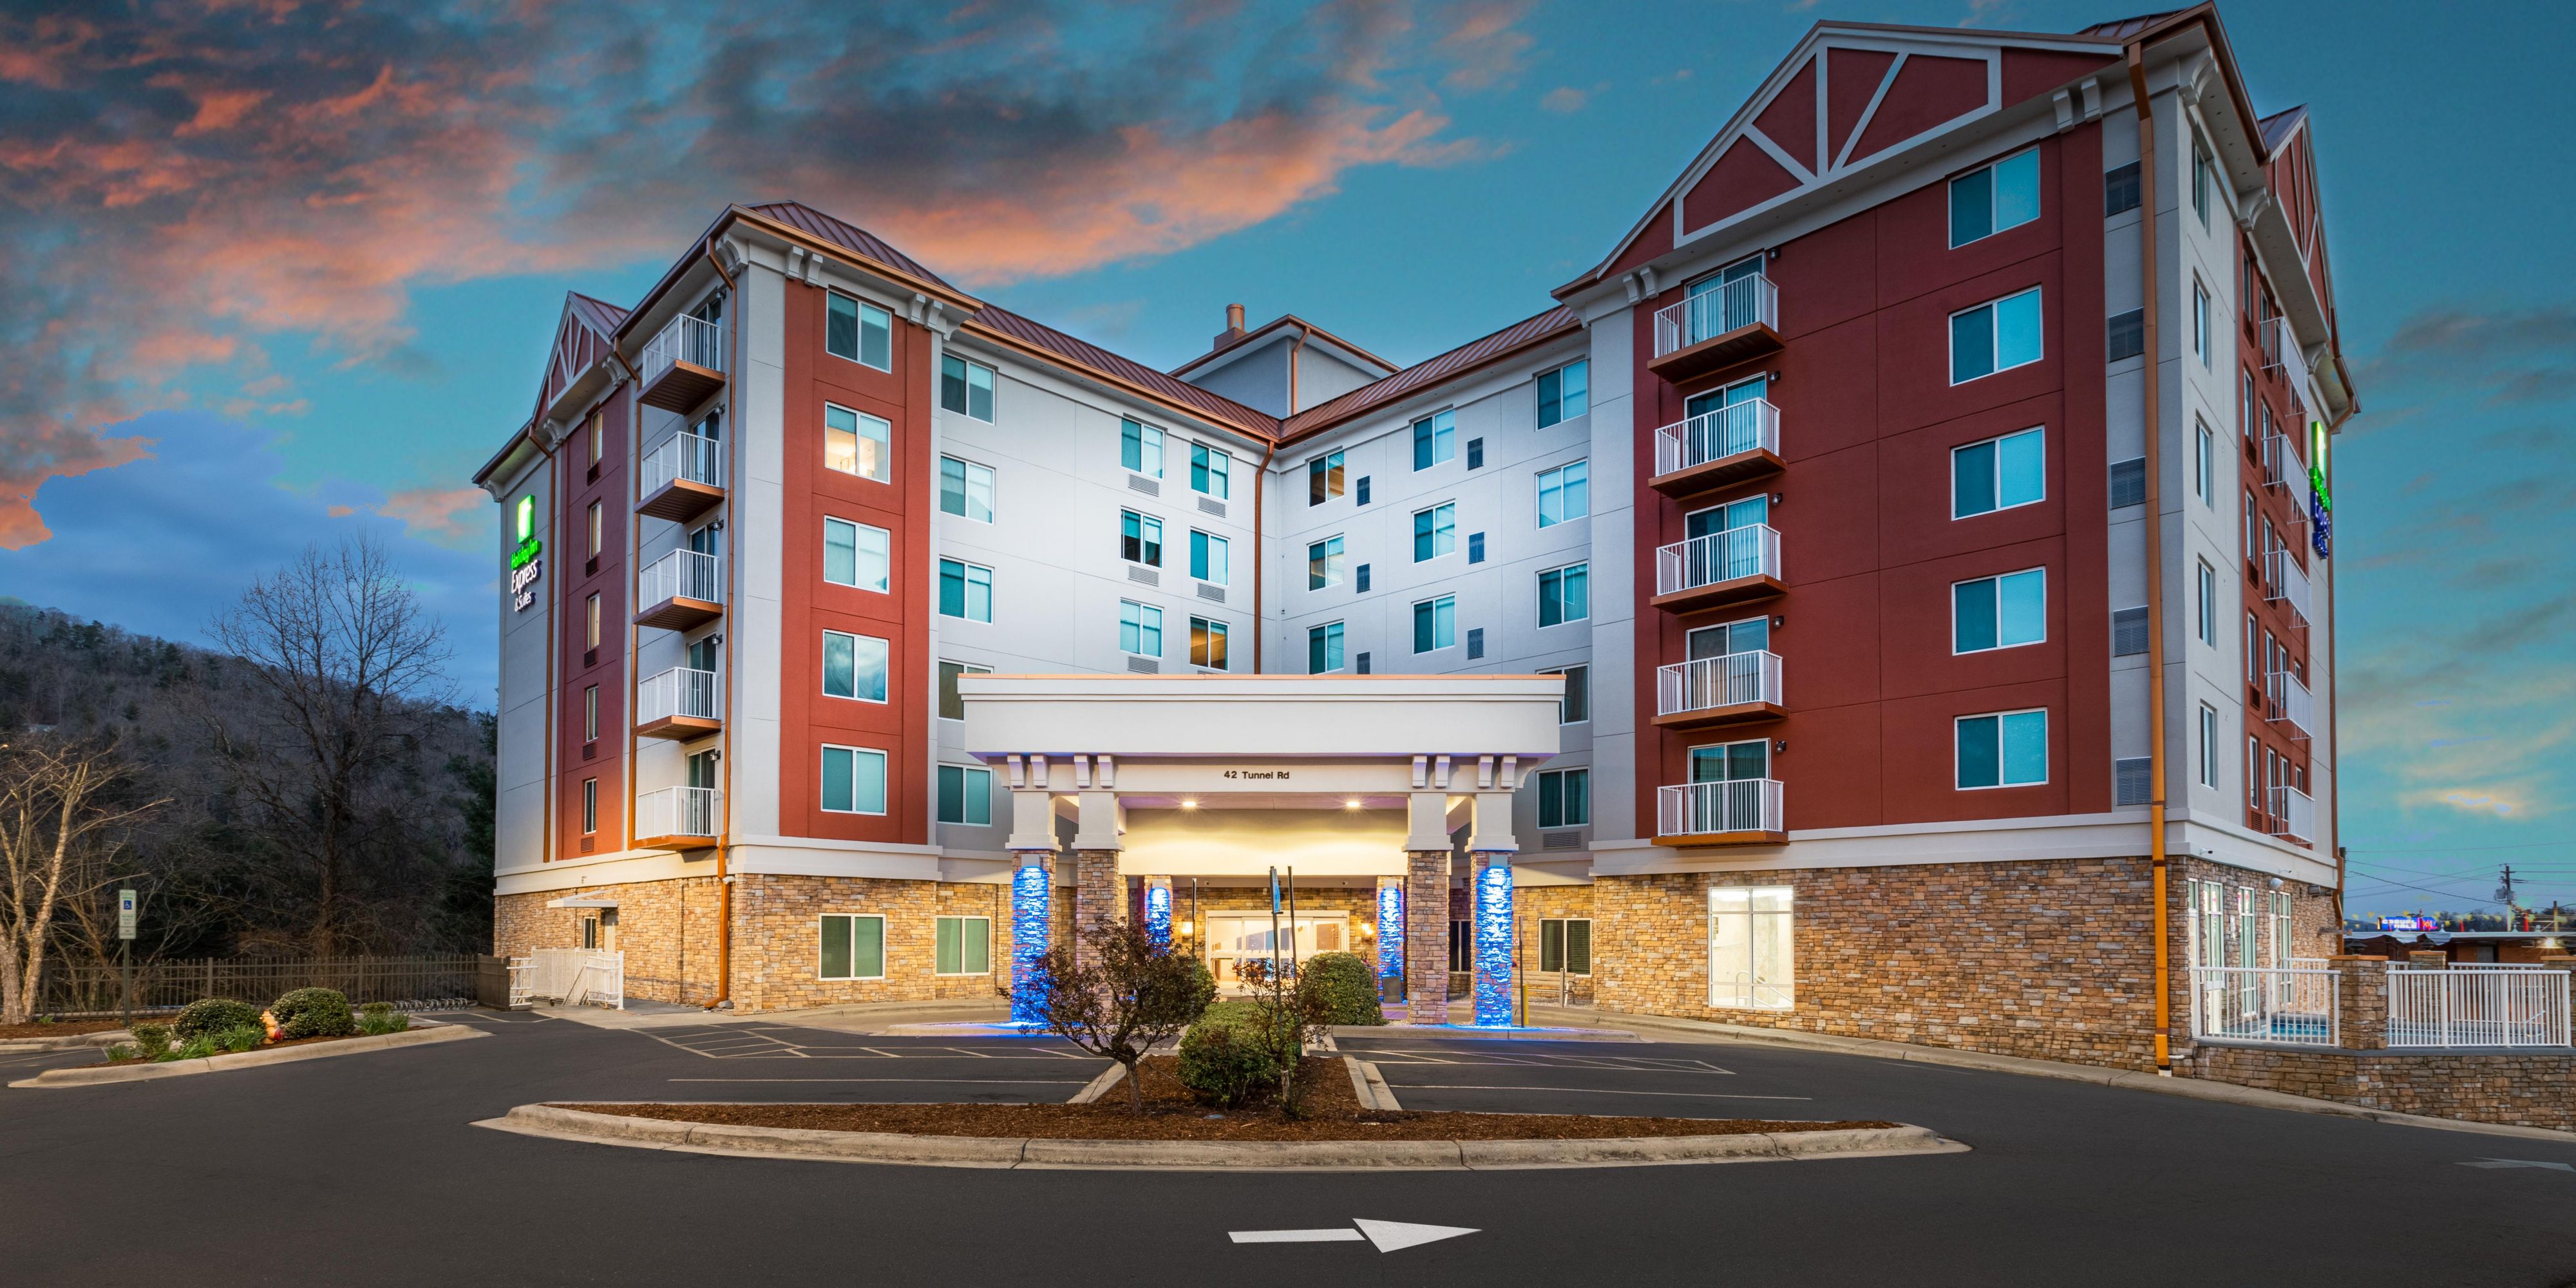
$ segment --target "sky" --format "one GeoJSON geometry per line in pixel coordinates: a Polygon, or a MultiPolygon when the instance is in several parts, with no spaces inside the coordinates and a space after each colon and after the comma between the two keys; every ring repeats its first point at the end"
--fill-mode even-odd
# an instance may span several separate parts
{"type": "MultiPolygon", "coordinates": [[[[1399,362],[1416,361],[1548,307],[1547,290],[1597,260],[1818,18],[2065,32],[2130,11],[2049,0],[1854,0],[1656,3],[1352,0],[1309,6],[1214,0],[1105,6],[1025,0],[729,5],[396,0],[0,3],[0,593],[166,638],[193,640],[251,578],[306,544],[364,531],[383,539],[449,631],[460,692],[488,706],[493,683],[492,503],[468,480],[527,413],[566,289],[629,303],[727,202],[797,198],[860,223],[982,296],[1163,368],[1204,350],[1236,300],[1258,321],[1291,310],[1399,362]]],[[[2509,4],[2277,3],[2220,6],[2259,111],[2312,107],[2344,347],[2365,407],[2335,445],[2341,807],[2354,913],[2491,906],[2500,865],[2513,864],[2524,903],[2576,902],[2576,532],[2567,497],[2576,448],[2576,260],[2565,216],[2576,180],[2552,134],[2576,6],[2509,4]]]]}

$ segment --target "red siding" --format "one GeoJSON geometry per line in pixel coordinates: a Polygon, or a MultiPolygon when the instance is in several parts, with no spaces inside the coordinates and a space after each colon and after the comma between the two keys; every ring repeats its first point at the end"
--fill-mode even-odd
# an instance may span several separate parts
{"type": "Polygon", "coordinates": [[[1812,171],[1821,168],[1814,155],[1816,148],[1816,67],[1812,58],[1789,81],[1755,121],[1755,127],[1791,156],[1800,160],[1812,171]]]}
{"type": "Polygon", "coordinates": [[[1828,143],[1836,157],[1850,143],[1863,115],[1896,56],[1888,52],[1830,47],[1827,53],[1827,79],[1828,143]]]}
{"type": "Polygon", "coordinates": [[[554,733],[557,773],[556,858],[612,852],[624,847],[628,682],[625,666],[631,576],[625,559],[631,515],[625,463],[628,455],[630,400],[622,390],[601,407],[602,459],[595,479],[588,465],[587,425],[576,430],[556,452],[559,527],[547,537],[545,577],[557,580],[560,630],[554,733]],[[594,592],[602,595],[602,639],[594,658],[585,647],[585,601],[594,592]],[[599,780],[597,832],[585,839],[582,827],[582,783],[593,776],[599,780]],[[592,684],[599,687],[599,737],[594,744],[584,739],[584,692],[592,684]],[[595,500],[602,508],[602,550],[595,561],[587,557],[587,508],[595,500]]]}
{"type": "Polygon", "coordinates": [[[1915,136],[1987,104],[1988,64],[1982,59],[1967,59],[1916,54],[1908,57],[1873,117],[1852,157],[1856,160],[1915,136]]]}
{"type": "Polygon", "coordinates": [[[1798,180],[1749,138],[1738,137],[1681,200],[1687,228],[1698,230],[1798,187],[1798,180]]]}
{"type": "Polygon", "coordinates": [[[2002,105],[2007,107],[2038,95],[2050,93],[2069,82],[2118,66],[2118,60],[2099,55],[2059,51],[2007,48],[2002,51],[2002,105]]]}

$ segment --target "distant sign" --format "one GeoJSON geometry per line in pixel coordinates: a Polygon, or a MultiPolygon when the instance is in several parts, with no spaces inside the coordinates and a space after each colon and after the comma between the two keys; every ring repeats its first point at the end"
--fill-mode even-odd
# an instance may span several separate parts
{"type": "Polygon", "coordinates": [[[134,889],[120,889],[118,893],[119,939],[130,940],[136,938],[137,920],[137,895],[134,889]]]}
{"type": "Polygon", "coordinates": [[[2437,919],[2426,917],[2398,916],[2384,916],[2379,919],[2379,928],[2384,931],[2395,931],[2418,932],[2439,931],[2441,927],[2437,919]]]}

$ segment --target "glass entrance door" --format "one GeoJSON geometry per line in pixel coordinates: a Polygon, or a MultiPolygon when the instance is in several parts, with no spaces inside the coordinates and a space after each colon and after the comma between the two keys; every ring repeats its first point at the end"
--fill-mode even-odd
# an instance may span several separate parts
{"type": "MultiPolygon", "coordinates": [[[[1267,963],[1273,959],[1273,919],[1266,913],[1247,915],[1208,915],[1207,962],[1221,989],[1240,992],[1243,986],[1238,964],[1249,959],[1267,963]]],[[[1283,913],[1277,920],[1277,958],[1288,970],[1319,952],[1347,951],[1349,944],[1348,919],[1346,914],[1306,914],[1292,919],[1283,913]]]]}

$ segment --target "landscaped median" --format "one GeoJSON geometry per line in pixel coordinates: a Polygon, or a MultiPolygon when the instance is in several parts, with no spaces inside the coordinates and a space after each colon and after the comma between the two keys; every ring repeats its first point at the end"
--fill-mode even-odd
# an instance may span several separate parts
{"type": "Polygon", "coordinates": [[[1080,1104],[867,1104],[581,1103],[524,1105],[477,1125],[538,1136],[693,1152],[962,1167],[1226,1170],[1465,1170],[1737,1162],[1955,1152],[1966,1148],[1924,1128],[1884,1122],[1805,1122],[1400,1111],[1364,1107],[1355,1089],[1367,1081],[1337,1070],[1317,1080],[1304,1111],[1294,1118],[1263,1112],[1210,1113],[1166,1075],[1146,1078],[1147,1113],[1135,1114],[1117,1096],[1080,1104]]]}
{"type": "Polygon", "coordinates": [[[285,1045],[203,1057],[158,1061],[140,1060],[48,1070],[34,1077],[11,1082],[11,1088],[47,1088],[162,1079],[368,1052],[393,1048],[474,1039],[488,1035],[462,1025],[434,1025],[381,1034],[297,1041],[285,1045]]]}

